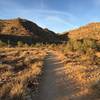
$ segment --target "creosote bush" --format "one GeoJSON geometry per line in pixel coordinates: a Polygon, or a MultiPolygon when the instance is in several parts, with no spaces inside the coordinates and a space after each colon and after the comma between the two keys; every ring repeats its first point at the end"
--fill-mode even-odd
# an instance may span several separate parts
{"type": "Polygon", "coordinates": [[[67,43],[67,44],[64,45],[64,51],[81,51],[85,53],[90,49],[93,50],[98,50],[99,47],[97,46],[99,46],[96,41],[96,40],[89,39],[85,39],[77,40],[70,39],[67,43]]]}

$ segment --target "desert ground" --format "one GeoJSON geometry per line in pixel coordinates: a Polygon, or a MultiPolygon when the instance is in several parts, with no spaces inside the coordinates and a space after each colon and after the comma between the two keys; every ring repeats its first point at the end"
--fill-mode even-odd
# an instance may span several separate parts
{"type": "Polygon", "coordinates": [[[55,46],[49,45],[51,46],[46,46],[40,47],[42,46],[34,47],[16,47],[14,48],[10,47],[6,47],[0,48],[0,100],[99,100],[100,98],[100,53],[96,51],[93,57],[90,55],[77,52],[66,51],[62,49],[58,49],[63,47],[60,44],[59,46],[55,46]]]}

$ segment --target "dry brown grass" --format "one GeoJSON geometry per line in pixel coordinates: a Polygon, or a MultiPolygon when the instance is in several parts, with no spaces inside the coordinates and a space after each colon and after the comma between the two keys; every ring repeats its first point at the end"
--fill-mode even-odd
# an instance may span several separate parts
{"type": "Polygon", "coordinates": [[[77,98],[77,100],[83,100],[82,97],[86,99],[87,100],[92,100],[90,99],[97,100],[98,97],[100,99],[98,96],[99,93],[100,95],[100,92],[98,87],[100,86],[99,84],[100,82],[100,62],[99,64],[100,59],[97,55],[96,61],[95,59],[93,63],[93,61],[89,55],[88,56],[84,54],[80,54],[75,52],[73,53],[66,53],[65,55],[65,59],[64,61],[66,69],[67,76],[68,76],[70,80],[74,80],[77,84],[76,89],[79,88],[79,91],[76,92],[76,94],[72,94],[74,95],[72,96],[77,98]],[[82,99],[79,99],[80,98],[82,99]]]}
{"type": "Polygon", "coordinates": [[[100,57],[100,52],[97,52],[96,55],[98,57],[100,57]]]}
{"type": "Polygon", "coordinates": [[[75,39],[89,38],[93,39],[100,40],[100,34],[99,30],[100,26],[100,23],[90,23],[90,24],[83,26],[77,29],[73,30],[69,32],[69,37],[75,39]]]}
{"type": "Polygon", "coordinates": [[[12,99],[19,100],[28,100],[34,98],[37,94],[38,96],[39,89],[38,91],[39,86],[40,76],[42,73],[43,63],[44,57],[45,59],[46,52],[40,48],[0,48],[0,100],[14,100],[12,99]]]}
{"type": "Polygon", "coordinates": [[[75,84],[75,90],[76,92],[72,95],[72,99],[81,100],[97,100],[98,98],[100,99],[100,75],[100,56],[99,52],[94,52],[93,57],[91,55],[79,52],[71,52],[73,51],[67,52],[63,52],[61,49],[64,47],[62,46],[57,46],[47,45],[46,47],[30,48],[32,47],[26,48],[22,48],[18,47],[14,48],[0,48],[0,100],[14,100],[12,99],[19,100],[32,100],[37,94],[38,96],[39,88],[39,83],[41,78],[40,77],[43,71],[42,69],[43,67],[43,61],[47,53],[45,52],[49,51],[52,52],[56,55],[58,55],[58,59],[63,61],[66,68],[65,71],[66,76],[68,79],[68,80],[72,81],[71,85],[75,84]]]}

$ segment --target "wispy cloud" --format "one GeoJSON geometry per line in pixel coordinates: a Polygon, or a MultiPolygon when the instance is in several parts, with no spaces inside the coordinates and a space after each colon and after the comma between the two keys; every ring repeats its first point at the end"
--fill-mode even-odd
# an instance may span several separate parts
{"type": "Polygon", "coordinates": [[[33,9],[34,12],[38,13],[51,14],[59,15],[63,15],[67,17],[76,17],[74,16],[70,13],[66,11],[66,12],[61,11],[53,10],[41,9],[43,10],[39,9],[33,9]]]}
{"type": "Polygon", "coordinates": [[[44,0],[40,0],[39,5],[38,3],[39,8],[35,7],[37,5],[33,4],[33,8],[28,8],[30,7],[26,8],[28,7],[24,8],[22,4],[21,6],[16,0],[2,0],[0,3],[0,9],[1,9],[5,12],[10,12],[21,13],[25,13],[23,14],[27,13],[25,14],[30,13],[28,14],[32,13],[30,14],[34,13],[44,15],[48,15],[46,14],[53,15],[61,15],[66,17],[67,18],[75,18],[75,16],[74,16],[70,13],[66,11],[66,12],[54,10],[55,9],[51,10],[49,8],[49,11],[47,6],[48,5],[46,5],[44,0]]]}
{"type": "Polygon", "coordinates": [[[69,20],[66,20],[62,18],[59,16],[48,16],[47,15],[46,20],[49,21],[62,24],[67,25],[73,26],[70,22],[69,20]]]}
{"type": "Polygon", "coordinates": [[[59,11],[54,9],[50,10],[52,9],[48,9],[47,5],[45,4],[45,0],[40,0],[39,5],[40,6],[36,7],[38,5],[33,4],[33,5],[32,9],[31,7],[25,7],[21,4],[18,4],[20,3],[16,1],[18,0],[2,0],[2,2],[0,2],[0,9],[3,9],[0,12],[0,16],[3,16],[0,18],[8,18],[21,17],[29,19],[35,22],[39,25],[43,27],[44,26],[45,28],[45,26],[55,30],[57,30],[57,24],[59,27],[63,27],[62,30],[65,26],[66,30],[68,25],[68,27],[73,27],[73,24],[72,23],[77,20],[76,16],[75,16],[71,13],[67,11],[59,11]]]}
{"type": "Polygon", "coordinates": [[[33,8],[26,8],[28,7],[25,8],[21,5],[15,0],[2,0],[0,3],[0,9],[2,9],[2,11],[7,12],[13,12],[11,13],[15,12],[17,14],[22,14],[20,15],[25,14],[31,14],[35,13],[33,14],[44,15],[48,15],[53,16],[57,15],[60,16],[64,16],[69,19],[76,19],[76,17],[70,13],[66,11],[67,12],[55,10],[54,9],[52,10],[48,9],[47,5],[46,5],[44,0],[40,0],[39,4],[40,2],[39,6],[40,5],[38,9],[37,7],[35,8],[34,6],[36,6],[34,3],[33,6],[33,8]],[[45,8],[46,6],[46,10],[45,8]]]}

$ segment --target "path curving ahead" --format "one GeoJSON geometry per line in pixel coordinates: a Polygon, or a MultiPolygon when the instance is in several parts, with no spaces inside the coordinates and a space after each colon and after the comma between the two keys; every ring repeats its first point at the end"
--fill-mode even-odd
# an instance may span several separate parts
{"type": "Polygon", "coordinates": [[[66,78],[65,69],[66,69],[63,65],[63,63],[59,60],[58,60],[56,55],[53,53],[48,53],[48,55],[45,60],[44,63],[45,68],[44,69],[44,73],[43,75],[41,84],[40,89],[40,95],[38,100],[71,100],[70,97],[73,93],[74,90],[72,90],[76,87],[73,85],[74,86],[69,85],[73,82],[71,82],[67,79],[66,78]]]}
{"type": "Polygon", "coordinates": [[[65,66],[63,62],[62,58],[60,58],[60,54],[56,53],[53,51],[50,52],[48,52],[48,54],[45,60],[44,61],[44,73],[42,77],[42,79],[40,85],[40,93],[38,99],[34,99],[37,100],[96,100],[98,99],[93,99],[91,95],[87,89],[82,87],[81,89],[81,86],[76,80],[71,77],[70,77],[72,73],[69,72],[68,69],[69,71],[68,67],[65,66]]]}

